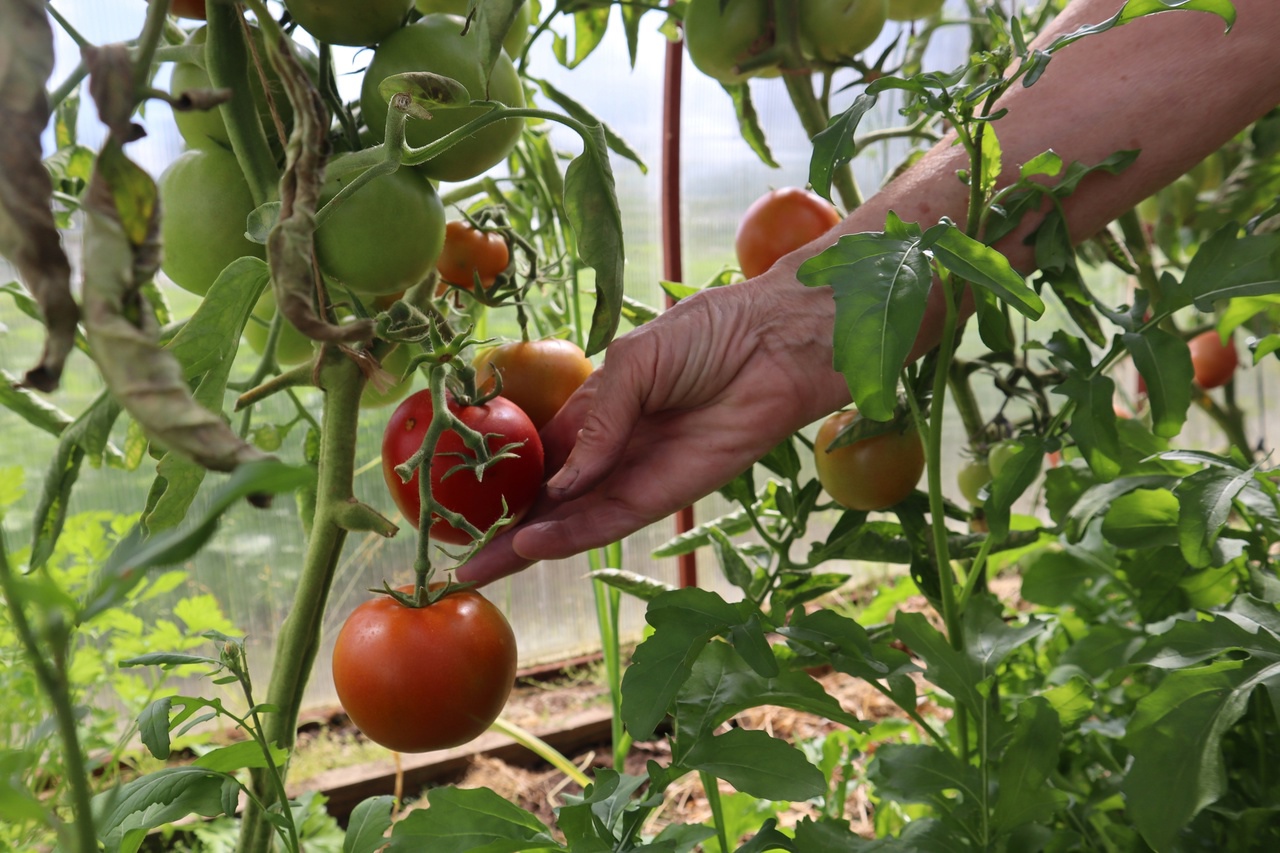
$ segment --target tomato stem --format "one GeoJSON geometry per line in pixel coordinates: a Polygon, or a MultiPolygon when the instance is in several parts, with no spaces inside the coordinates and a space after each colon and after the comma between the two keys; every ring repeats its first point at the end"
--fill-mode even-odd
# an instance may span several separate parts
{"type": "MultiPolygon", "coordinates": [[[[294,746],[303,692],[317,655],[323,616],[333,578],[349,530],[340,522],[356,502],[352,489],[360,399],[366,379],[356,362],[327,347],[320,368],[320,385],[325,393],[315,515],[292,609],[283,624],[277,642],[266,702],[277,710],[265,719],[265,742],[288,749],[294,746]]],[[[238,850],[242,853],[259,853],[270,848],[273,829],[264,812],[278,803],[278,796],[261,769],[253,771],[253,789],[258,792],[263,805],[248,804],[245,810],[238,850]]]]}

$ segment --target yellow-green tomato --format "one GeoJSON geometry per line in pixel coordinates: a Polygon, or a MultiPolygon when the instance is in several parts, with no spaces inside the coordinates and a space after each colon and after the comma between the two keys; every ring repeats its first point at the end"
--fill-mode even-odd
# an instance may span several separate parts
{"type": "Polygon", "coordinates": [[[362,408],[380,408],[400,401],[412,390],[417,371],[407,373],[412,356],[413,347],[405,344],[399,344],[382,359],[382,368],[395,379],[381,390],[373,380],[367,382],[362,393],[360,404],[362,408]]]}
{"type": "Polygon", "coordinates": [[[887,0],[805,0],[799,7],[799,23],[802,49],[808,57],[832,63],[852,58],[868,48],[881,33],[887,18],[887,0]]]}
{"type": "Polygon", "coordinates": [[[740,64],[772,46],[772,0],[730,0],[722,6],[722,0],[690,0],[683,21],[684,39],[691,61],[699,71],[724,84],[736,84],[758,75],[765,69],[742,72],[738,69],[740,64]]]}
{"type": "MultiPolygon", "coordinates": [[[[403,167],[391,173],[377,177],[354,192],[316,230],[316,255],[323,273],[359,294],[377,296],[400,292],[422,281],[433,267],[443,247],[445,216],[443,205],[430,181],[414,169],[403,167]]],[[[348,155],[331,160],[319,203],[322,207],[364,170],[350,167],[348,155]]]]}
{"type": "MultiPolygon", "coordinates": [[[[503,48],[513,60],[521,54],[532,20],[531,5],[533,0],[526,0],[517,11],[516,16],[503,41],[503,48]]],[[[414,0],[415,8],[424,15],[442,13],[466,16],[470,0],[414,0]]]]}
{"type": "Polygon", "coordinates": [[[992,445],[988,451],[987,464],[992,478],[998,477],[1000,473],[1021,447],[1017,439],[1004,439],[992,445]]]}
{"type": "Polygon", "coordinates": [[[412,0],[365,0],[358,2],[351,0],[285,0],[285,6],[301,28],[319,41],[337,45],[360,46],[374,45],[385,39],[402,24],[412,4],[412,0]]]}
{"type": "Polygon", "coordinates": [[[909,21],[929,17],[938,13],[944,5],[945,0],[888,0],[888,19],[898,21],[909,21]]]}
{"type": "MultiPolygon", "coordinates": [[[[500,52],[486,86],[481,64],[478,39],[474,32],[462,36],[465,20],[457,15],[431,14],[393,34],[378,46],[363,78],[360,101],[364,118],[374,142],[383,141],[389,100],[379,93],[379,84],[389,76],[423,70],[451,78],[463,85],[474,100],[487,99],[520,109],[525,106],[523,85],[507,53],[500,52]]],[[[433,179],[456,182],[476,177],[501,162],[508,155],[520,137],[524,119],[508,118],[489,125],[418,167],[425,174],[433,179]]],[[[410,119],[406,127],[406,142],[415,147],[425,146],[488,112],[483,106],[436,110],[431,120],[410,119]]]]}
{"type": "Polygon", "coordinates": [[[204,295],[224,268],[233,261],[244,256],[265,258],[265,247],[246,238],[246,219],[255,207],[248,185],[233,154],[220,148],[190,150],[181,155],[167,167],[157,180],[161,210],[162,270],[175,284],[197,295],[204,295]]]}
{"type": "MultiPolygon", "coordinates": [[[[281,328],[276,347],[276,359],[282,366],[291,366],[310,361],[314,351],[314,341],[302,333],[286,318],[282,318],[281,328]]],[[[270,325],[276,313],[276,303],[273,291],[269,287],[259,299],[253,311],[253,317],[245,327],[244,336],[255,353],[262,355],[265,351],[270,325]]]]}
{"type": "Polygon", "coordinates": [[[965,498],[975,507],[981,507],[984,502],[981,496],[981,490],[990,483],[992,475],[989,467],[986,461],[981,459],[973,459],[961,468],[957,476],[958,485],[965,498]]]}

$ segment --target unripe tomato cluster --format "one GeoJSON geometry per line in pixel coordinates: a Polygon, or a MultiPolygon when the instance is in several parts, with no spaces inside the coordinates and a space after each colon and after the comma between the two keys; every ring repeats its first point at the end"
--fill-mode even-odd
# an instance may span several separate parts
{"type": "Polygon", "coordinates": [[[938,14],[945,0],[805,0],[797,3],[800,57],[784,56],[784,46],[775,44],[774,2],[765,0],[689,0],[683,21],[684,40],[695,68],[724,85],[740,84],[753,77],[777,77],[785,66],[792,70],[797,62],[822,65],[846,64],[875,43],[888,20],[910,21],[938,14]]]}
{"type": "MultiPolygon", "coordinates": [[[[314,236],[317,264],[327,280],[373,305],[374,300],[404,291],[428,277],[446,252],[446,216],[433,181],[460,181],[476,177],[506,158],[521,134],[523,119],[511,117],[488,126],[421,165],[405,166],[362,185],[331,211],[314,236]]],[[[501,53],[491,75],[483,80],[477,35],[463,35],[467,0],[417,0],[422,19],[403,25],[412,0],[385,0],[356,4],[341,0],[288,0],[286,7],[295,22],[318,41],[346,45],[375,45],[362,80],[360,114],[365,124],[361,137],[371,146],[383,139],[388,105],[378,88],[385,77],[409,71],[425,71],[456,79],[475,97],[523,108],[525,91],[508,55],[501,53]]],[[[178,286],[203,297],[229,262],[241,257],[265,258],[265,247],[247,238],[249,217],[263,199],[254,199],[231,145],[222,107],[208,110],[176,110],[176,122],[188,150],[161,174],[158,185],[162,215],[163,272],[178,286]]],[[[288,134],[294,121],[289,100],[268,59],[261,31],[252,26],[246,90],[231,92],[232,101],[248,99],[273,155],[282,167],[284,148],[277,124],[288,134]]],[[[429,144],[486,111],[479,107],[437,111],[432,121],[411,120],[405,129],[409,145],[429,144]]],[[[340,152],[328,162],[319,207],[329,202],[368,167],[370,160],[340,152]]],[[[212,88],[204,60],[190,59],[174,64],[169,89],[175,97],[212,88]]],[[[309,342],[291,327],[283,331],[276,358],[284,365],[310,358],[309,342]]],[[[263,298],[249,326],[249,343],[261,351],[274,312],[273,303],[263,298]]],[[[528,3],[509,31],[505,44],[514,51],[522,49],[530,25],[528,3]]],[[[293,49],[314,80],[321,76],[316,56],[296,44],[293,49]]],[[[206,26],[190,32],[187,43],[199,58],[209,40],[206,26]]],[[[175,15],[203,18],[204,2],[174,3],[175,15]]],[[[485,240],[500,243],[506,269],[506,246],[500,234],[486,234],[485,240]]]]}

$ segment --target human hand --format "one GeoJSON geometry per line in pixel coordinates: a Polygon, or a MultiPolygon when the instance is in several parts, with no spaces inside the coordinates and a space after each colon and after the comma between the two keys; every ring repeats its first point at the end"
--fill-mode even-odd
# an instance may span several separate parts
{"type": "Polygon", "coordinates": [[[605,362],[541,432],[549,471],[555,471],[542,498],[519,524],[503,532],[458,570],[459,579],[484,584],[513,573],[538,560],[563,558],[614,542],[693,503],[731,480],[793,432],[848,402],[847,385],[831,366],[832,313],[830,292],[800,287],[784,269],[774,277],[790,279],[780,285],[768,277],[697,294],[609,346],[605,362]]]}

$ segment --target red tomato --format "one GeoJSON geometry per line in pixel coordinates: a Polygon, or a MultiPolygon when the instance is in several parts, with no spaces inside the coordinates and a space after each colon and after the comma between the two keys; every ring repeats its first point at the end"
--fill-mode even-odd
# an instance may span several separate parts
{"type": "Polygon", "coordinates": [[[815,440],[815,461],[819,481],[831,497],[846,508],[865,511],[882,510],[899,503],[914,490],[924,470],[925,462],[923,446],[917,431],[913,427],[903,432],[893,431],[864,439],[828,452],[827,448],[845,425],[853,421],[857,414],[853,409],[834,413],[822,423],[815,440]]]}
{"type": "MultiPolygon", "coordinates": [[[[479,480],[472,469],[453,470],[465,460],[475,459],[455,430],[446,430],[441,436],[430,464],[432,495],[441,505],[461,515],[483,532],[502,517],[504,498],[508,513],[518,520],[531,507],[543,478],[543,449],[534,425],[519,407],[503,397],[496,397],[483,405],[464,407],[449,399],[450,411],[467,426],[487,437],[487,446],[494,454],[509,443],[519,443],[516,457],[502,459],[490,465],[479,480]]],[[[417,471],[406,484],[393,469],[419,450],[434,413],[429,389],[408,396],[393,413],[385,430],[382,447],[382,466],[385,479],[395,503],[411,524],[417,527],[421,507],[417,471]]],[[[438,518],[432,523],[429,535],[440,542],[467,546],[472,541],[469,535],[438,518]]]]}
{"type": "Polygon", "coordinates": [[[477,275],[483,288],[491,287],[499,274],[506,270],[509,263],[509,249],[501,234],[493,232],[486,232],[473,228],[467,221],[450,221],[446,226],[444,247],[435,265],[443,282],[470,290],[474,288],[477,275]]]}
{"type": "Polygon", "coordinates": [[[840,221],[840,215],[833,206],[812,192],[796,187],[787,187],[770,191],[751,204],[742,216],[736,233],[735,246],[739,265],[746,277],[751,278],[764,273],[780,258],[821,236],[840,221]]]}
{"type": "Polygon", "coordinates": [[[481,352],[473,362],[483,394],[495,388],[494,371],[498,371],[503,378],[502,395],[522,408],[539,430],[553,417],[593,370],[591,362],[577,345],[567,340],[552,338],[534,341],[505,343],[481,352]]]}
{"type": "Polygon", "coordinates": [[[1209,330],[1192,338],[1188,343],[1194,370],[1194,379],[1197,385],[1206,390],[1219,387],[1227,383],[1232,377],[1239,363],[1238,354],[1230,337],[1224,345],[1216,330],[1209,330]]]}
{"type": "MultiPolygon", "coordinates": [[[[513,686],[517,661],[516,640],[507,620],[495,606],[472,588],[453,592],[422,608],[407,607],[386,594],[359,605],[346,620],[336,639],[332,659],[334,686],[344,709],[355,725],[370,739],[396,752],[426,752],[464,744],[484,732],[500,714],[513,686]]],[[[412,593],[412,585],[400,589],[412,593]]]]}

